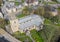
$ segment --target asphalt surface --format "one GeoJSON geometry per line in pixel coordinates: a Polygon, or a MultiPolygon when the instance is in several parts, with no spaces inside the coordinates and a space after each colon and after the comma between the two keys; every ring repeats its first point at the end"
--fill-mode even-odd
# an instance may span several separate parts
{"type": "Polygon", "coordinates": [[[8,41],[13,42],[22,42],[18,40],[5,31],[6,30],[0,29],[0,34],[5,37],[8,41]]]}

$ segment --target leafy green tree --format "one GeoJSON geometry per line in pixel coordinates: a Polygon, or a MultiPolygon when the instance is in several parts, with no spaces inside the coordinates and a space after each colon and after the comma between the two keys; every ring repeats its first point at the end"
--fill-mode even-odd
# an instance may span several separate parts
{"type": "Polygon", "coordinates": [[[51,1],[57,2],[57,0],[53,0],[51,1]]]}
{"type": "Polygon", "coordinates": [[[44,7],[38,7],[38,14],[42,16],[44,15],[44,7]]]}
{"type": "Polygon", "coordinates": [[[0,0],[0,7],[2,3],[2,0],[0,0]]]}
{"type": "Polygon", "coordinates": [[[26,6],[26,8],[25,6],[22,12],[24,14],[30,14],[32,10],[32,8],[30,8],[26,6]]]}
{"type": "Polygon", "coordinates": [[[33,13],[35,14],[39,14],[37,15],[43,16],[44,14],[44,7],[38,7],[36,10],[35,8],[33,13]]]}
{"type": "Polygon", "coordinates": [[[38,3],[43,3],[45,1],[43,0],[37,0],[40,2],[38,3]]]}
{"type": "Polygon", "coordinates": [[[0,18],[0,28],[4,28],[6,24],[5,20],[0,18]]]}
{"type": "Polygon", "coordinates": [[[60,17],[59,19],[60,16],[55,16],[50,19],[52,22],[60,23],[60,17]]]}
{"type": "Polygon", "coordinates": [[[24,0],[20,0],[22,1],[23,4],[24,2],[24,0]]]}
{"type": "Polygon", "coordinates": [[[51,9],[52,9],[50,5],[46,5],[45,7],[44,5],[44,10],[45,12],[44,17],[49,19],[53,17],[52,14],[51,9]]]}

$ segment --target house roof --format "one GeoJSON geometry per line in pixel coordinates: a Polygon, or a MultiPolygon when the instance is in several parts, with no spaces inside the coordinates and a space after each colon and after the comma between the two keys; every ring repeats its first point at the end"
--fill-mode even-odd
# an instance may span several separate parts
{"type": "Polygon", "coordinates": [[[43,22],[43,20],[40,16],[36,15],[31,15],[27,16],[23,18],[21,18],[19,19],[20,29],[23,29],[31,27],[35,25],[38,26],[43,22]]]}

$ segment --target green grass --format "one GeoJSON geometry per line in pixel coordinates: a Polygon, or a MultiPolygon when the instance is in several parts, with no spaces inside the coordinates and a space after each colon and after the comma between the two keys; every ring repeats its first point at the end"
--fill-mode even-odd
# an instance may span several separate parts
{"type": "Polygon", "coordinates": [[[6,23],[6,21],[4,19],[0,18],[0,28],[3,28],[4,30],[6,23]]]}
{"type": "Polygon", "coordinates": [[[6,20],[5,19],[6,25],[10,24],[10,21],[6,20]]]}
{"type": "Polygon", "coordinates": [[[58,8],[56,9],[60,11],[60,7],[58,8]]]}
{"type": "Polygon", "coordinates": [[[40,36],[36,30],[32,30],[30,31],[31,33],[32,38],[36,41],[34,42],[43,42],[43,40],[41,36],[40,36]]]}
{"type": "Polygon", "coordinates": [[[28,15],[24,14],[20,14],[16,17],[19,18],[21,18],[28,15]]]}
{"type": "Polygon", "coordinates": [[[58,24],[55,24],[53,25],[60,26],[59,22],[58,24]]]}
{"type": "Polygon", "coordinates": [[[19,2],[15,2],[15,5],[19,5],[20,3],[19,2]]]}
{"type": "Polygon", "coordinates": [[[57,2],[45,2],[42,4],[57,4],[57,2]]]}
{"type": "Polygon", "coordinates": [[[51,24],[52,23],[51,20],[47,19],[45,19],[44,24],[51,24]]]}
{"type": "Polygon", "coordinates": [[[32,41],[28,36],[27,37],[25,33],[15,32],[13,35],[14,37],[23,42],[26,40],[28,40],[29,42],[33,42],[32,41]]]}
{"type": "Polygon", "coordinates": [[[48,2],[48,4],[58,4],[55,2],[48,2]]]}
{"type": "Polygon", "coordinates": [[[42,38],[45,42],[47,42],[48,39],[52,36],[53,36],[54,32],[56,29],[56,27],[52,25],[45,25],[43,30],[39,32],[39,36],[40,34],[42,38]]]}

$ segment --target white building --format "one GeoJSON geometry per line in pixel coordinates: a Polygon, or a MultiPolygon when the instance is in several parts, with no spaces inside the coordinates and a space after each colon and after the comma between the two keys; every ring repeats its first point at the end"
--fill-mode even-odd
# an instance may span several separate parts
{"type": "Polygon", "coordinates": [[[17,6],[13,3],[15,2],[5,2],[5,3],[1,8],[2,11],[4,15],[5,20],[6,18],[7,17],[12,14],[14,15],[18,13],[19,12],[21,12],[23,8],[22,5],[17,6]]]}
{"type": "Polygon", "coordinates": [[[33,29],[39,30],[43,28],[39,28],[42,26],[44,19],[41,17],[37,15],[30,15],[28,16],[27,16],[23,18],[18,19],[19,23],[19,30],[21,33],[32,30],[33,29]]]}
{"type": "Polygon", "coordinates": [[[44,29],[42,28],[44,19],[41,17],[37,15],[28,15],[30,16],[26,16],[19,19],[16,19],[10,20],[10,26],[6,28],[9,33],[14,33],[12,32],[20,31],[22,33],[35,29],[38,30],[44,29]]]}
{"type": "Polygon", "coordinates": [[[5,13],[3,14],[7,14],[11,13],[16,12],[16,9],[13,2],[5,2],[5,3],[2,8],[2,11],[5,13]]]}
{"type": "Polygon", "coordinates": [[[0,18],[3,18],[3,16],[1,12],[0,13],[0,18]]]}

